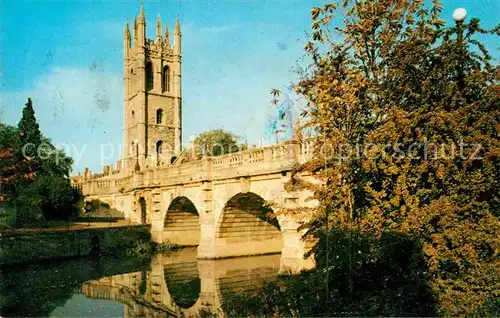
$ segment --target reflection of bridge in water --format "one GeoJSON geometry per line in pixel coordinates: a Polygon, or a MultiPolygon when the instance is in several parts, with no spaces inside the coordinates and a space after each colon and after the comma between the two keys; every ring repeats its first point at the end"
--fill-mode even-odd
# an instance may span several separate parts
{"type": "Polygon", "coordinates": [[[133,317],[181,316],[199,316],[201,312],[206,311],[222,313],[221,307],[225,299],[230,293],[257,290],[265,283],[276,279],[280,266],[280,254],[217,260],[197,260],[197,249],[186,249],[166,255],[157,255],[153,258],[150,272],[136,272],[107,277],[85,283],[77,292],[90,298],[112,300],[117,301],[124,304],[125,316],[133,317]]]}

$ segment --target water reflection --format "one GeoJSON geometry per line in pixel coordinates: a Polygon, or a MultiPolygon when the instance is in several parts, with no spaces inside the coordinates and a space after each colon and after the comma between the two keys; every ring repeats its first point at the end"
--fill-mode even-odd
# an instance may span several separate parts
{"type": "Polygon", "coordinates": [[[225,297],[230,297],[231,293],[240,293],[259,289],[265,282],[275,280],[280,267],[280,255],[272,255],[215,260],[196,260],[196,248],[185,249],[164,255],[156,255],[151,259],[132,259],[120,260],[104,258],[97,262],[86,260],[73,261],[41,266],[32,266],[19,270],[11,270],[2,273],[0,284],[0,316],[115,316],[137,317],[182,316],[198,316],[202,313],[221,313],[221,306],[225,297]]]}

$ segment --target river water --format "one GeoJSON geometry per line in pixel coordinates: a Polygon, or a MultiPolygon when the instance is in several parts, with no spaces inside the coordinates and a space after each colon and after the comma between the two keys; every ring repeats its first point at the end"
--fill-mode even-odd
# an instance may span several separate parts
{"type": "Polygon", "coordinates": [[[203,316],[223,313],[222,304],[234,295],[258,291],[265,282],[276,280],[280,265],[280,255],[272,255],[213,260],[197,260],[195,248],[188,248],[177,251],[140,258],[118,258],[80,259],[17,267],[2,271],[0,281],[0,316],[30,316],[77,317],[128,317],[203,316]]]}

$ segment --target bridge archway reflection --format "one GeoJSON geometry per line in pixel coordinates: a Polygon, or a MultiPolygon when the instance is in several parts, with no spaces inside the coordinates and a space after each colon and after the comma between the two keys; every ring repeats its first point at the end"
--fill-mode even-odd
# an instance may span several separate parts
{"type": "Polygon", "coordinates": [[[173,301],[182,309],[187,309],[193,306],[198,299],[200,295],[201,281],[199,275],[197,262],[195,258],[193,261],[171,264],[164,267],[164,276],[166,285],[173,301]]]}
{"type": "Polygon", "coordinates": [[[163,240],[175,244],[186,246],[195,246],[199,245],[200,237],[200,220],[198,211],[191,200],[184,196],[181,196],[174,199],[169,206],[166,213],[164,221],[163,240]]]}
{"type": "Polygon", "coordinates": [[[141,272],[133,272],[107,277],[85,283],[76,292],[90,298],[108,300],[114,300],[124,304],[124,312],[126,317],[151,317],[176,316],[197,317],[203,312],[223,314],[223,303],[238,293],[256,292],[266,283],[277,279],[281,256],[277,254],[214,260],[196,260],[196,249],[188,248],[167,254],[153,256],[150,272],[145,275],[141,272]],[[140,282],[146,277],[146,292],[142,294],[140,290],[140,282]]]}

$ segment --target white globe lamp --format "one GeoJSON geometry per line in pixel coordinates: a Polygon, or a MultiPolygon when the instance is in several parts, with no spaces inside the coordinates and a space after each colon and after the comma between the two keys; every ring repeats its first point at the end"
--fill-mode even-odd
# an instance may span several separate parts
{"type": "Polygon", "coordinates": [[[453,19],[457,22],[462,22],[465,20],[467,13],[467,11],[463,8],[458,8],[454,10],[453,15],[453,19]]]}

